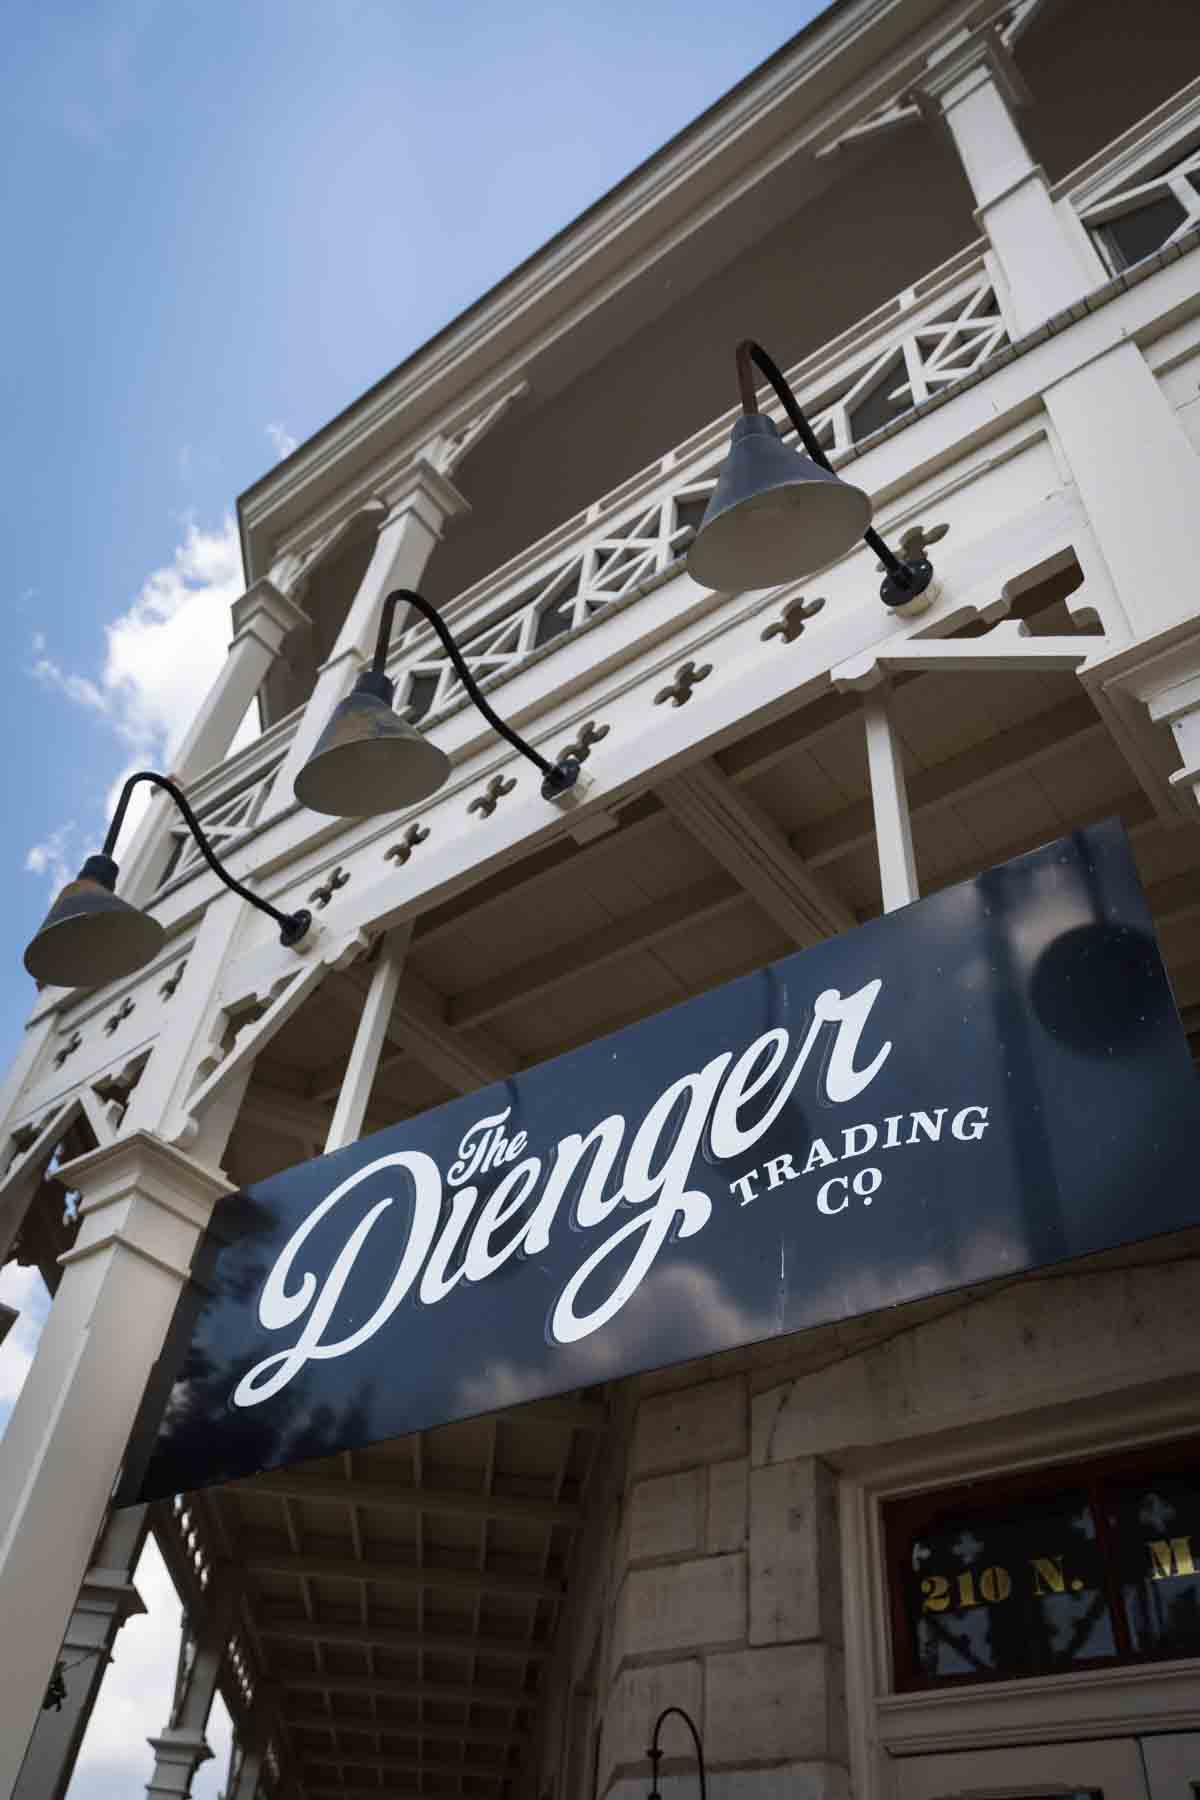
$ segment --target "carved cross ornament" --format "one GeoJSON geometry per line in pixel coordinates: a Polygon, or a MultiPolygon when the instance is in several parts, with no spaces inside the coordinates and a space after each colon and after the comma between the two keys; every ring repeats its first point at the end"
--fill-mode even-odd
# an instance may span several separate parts
{"type": "Polygon", "coordinates": [[[135,1009],[136,1003],[127,995],[114,1014],[105,1021],[104,1029],[106,1034],[110,1036],[114,1035],[124,1020],[130,1016],[135,1009]]]}
{"type": "Polygon", "coordinates": [[[801,596],[785,604],[778,620],[766,627],[761,634],[761,639],[765,642],[777,637],[787,644],[794,642],[804,631],[806,622],[817,615],[827,603],[822,596],[810,601],[801,596]]]}
{"type": "MultiPolygon", "coordinates": [[[[925,557],[929,546],[942,540],[949,532],[950,526],[944,523],[928,528],[917,524],[905,530],[900,537],[898,553],[901,559],[907,561],[919,560],[925,557]]],[[[877,572],[884,572],[886,566],[881,562],[876,565],[877,572]]]]}
{"type": "Polygon", "coordinates": [[[704,664],[699,667],[692,660],[683,663],[677,671],[671,684],[659,691],[654,698],[654,704],[660,705],[668,701],[676,708],[685,704],[691,699],[694,687],[712,673],[713,664],[704,664]]]}
{"type": "Polygon", "coordinates": [[[389,847],[384,854],[386,860],[392,861],[398,866],[402,866],[408,862],[414,850],[430,836],[430,830],[413,821],[406,829],[401,840],[389,847]]]}
{"type": "Polygon", "coordinates": [[[324,882],[309,894],[310,901],[316,904],[319,909],[325,909],[330,903],[335,893],[350,882],[350,874],[338,864],[330,873],[324,882]]]}
{"type": "Polygon", "coordinates": [[[170,977],[162,983],[159,989],[159,995],[164,1002],[170,1000],[177,990],[187,966],[185,959],[176,968],[170,977]]]}
{"type": "Polygon", "coordinates": [[[82,1040],[80,1032],[75,1030],[66,1042],[53,1057],[55,1069],[61,1069],[70,1056],[80,1047],[82,1040]]]}
{"type": "Polygon", "coordinates": [[[611,728],[607,723],[598,724],[593,720],[589,720],[581,727],[575,739],[560,750],[558,759],[560,763],[570,758],[581,764],[589,758],[592,747],[608,736],[611,728]]]}
{"type": "Polygon", "coordinates": [[[491,778],[484,793],[474,798],[468,806],[468,813],[478,813],[481,818],[488,818],[493,814],[500,800],[515,789],[517,784],[515,778],[507,778],[501,775],[496,775],[491,778]]]}

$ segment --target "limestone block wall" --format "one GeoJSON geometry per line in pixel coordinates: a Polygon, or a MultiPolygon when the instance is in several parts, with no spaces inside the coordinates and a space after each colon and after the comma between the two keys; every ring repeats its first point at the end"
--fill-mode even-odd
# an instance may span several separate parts
{"type": "MultiPolygon", "coordinates": [[[[628,1416],[620,1526],[615,1538],[602,1654],[600,1723],[594,1783],[595,1796],[642,1796],[650,1785],[647,1752],[654,1720],[666,1706],[681,1705],[695,1720],[702,1734],[713,1796],[843,1795],[848,1785],[836,1482],[830,1468],[811,1455],[754,1469],[750,1458],[751,1375],[742,1372],[707,1380],[704,1364],[673,1374],[669,1391],[635,1396],[628,1416]]],[[[684,1724],[672,1719],[664,1729],[664,1793],[694,1793],[694,1752],[684,1724]]]]}

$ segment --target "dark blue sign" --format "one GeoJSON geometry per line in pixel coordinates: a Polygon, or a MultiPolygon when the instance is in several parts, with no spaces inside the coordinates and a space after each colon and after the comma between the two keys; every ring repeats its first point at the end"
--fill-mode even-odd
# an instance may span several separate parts
{"type": "Polygon", "coordinates": [[[120,1499],[155,1498],[888,1307],[1195,1224],[1194,1158],[1200,1123],[1195,1077],[1125,839],[1115,822],[1065,839],[525,1073],[252,1186],[217,1207],[135,1432],[120,1499]]]}

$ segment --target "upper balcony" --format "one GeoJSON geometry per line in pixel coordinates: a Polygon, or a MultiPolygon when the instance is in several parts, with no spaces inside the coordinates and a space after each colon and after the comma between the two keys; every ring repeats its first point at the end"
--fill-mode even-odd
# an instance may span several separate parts
{"type": "MultiPolygon", "coordinates": [[[[675,577],[707,501],[735,413],[729,409],[443,605],[477,681],[489,692],[553,655],[566,644],[675,577]]],[[[789,369],[789,376],[835,465],[842,467],[1010,363],[1031,343],[1014,342],[1002,279],[985,241],[977,240],[789,369]]],[[[1086,238],[1096,257],[1096,286],[1086,305],[1094,310],[1200,241],[1200,80],[1057,185],[1053,193],[1066,227],[1086,238]]],[[[291,742],[302,709],[296,708],[193,785],[193,802],[217,848],[225,855],[267,827],[270,783],[291,742]]],[[[390,664],[400,711],[434,731],[468,702],[434,635],[420,621],[397,638],[390,664]]],[[[160,879],[160,891],[174,889],[201,869],[199,854],[181,828],[160,879]]],[[[1074,313],[1032,334],[1032,344],[1075,323],[1074,313]]],[[[547,670],[547,694],[557,685],[547,670]]]]}

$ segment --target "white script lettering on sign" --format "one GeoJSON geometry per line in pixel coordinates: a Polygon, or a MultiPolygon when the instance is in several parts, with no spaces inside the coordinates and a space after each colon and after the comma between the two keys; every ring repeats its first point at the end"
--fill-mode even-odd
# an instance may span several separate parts
{"type": "Polygon", "coordinates": [[[893,1049],[888,1040],[860,1065],[864,1034],[883,983],[876,978],[845,998],[833,988],[817,996],[803,1041],[785,1073],[791,1042],[787,1029],[775,1028],[758,1037],[737,1056],[729,1050],[671,1084],[651,1104],[626,1147],[627,1120],[610,1114],[585,1135],[565,1134],[546,1158],[527,1154],[527,1133],[505,1131],[511,1108],[477,1120],[465,1133],[444,1180],[435,1160],[418,1150],[396,1151],[360,1167],[315,1206],[288,1241],[264,1282],[258,1306],[259,1323],[269,1332],[301,1328],[294,1342],[260,1360],[238,1384],[232,1397],[236,1407],[252,1407],[276,1396],[308,1363],[347,1356],[373,1337],[414,1289],[421,1304],[434,1305],[462,1281],[482,1282],[511,1258],[545,1252],[565,1196],[574,1194],[571,1221],[581,1232],[603,1227],[621,1207],[635,1209],[591,1251],[559,1292],[550,1312],[549,1334],[558,1345],[578,1342],[611,1321],[635,1294],[668,1239],[691,1237],[706,1225],[713,1207],[706,1192],[688,1185],[701,1144],[715,1162],[744,1157],[778,1119],[819,1041],[832,1029],[815,1083],[818,1100],[840,1104],[857,1099],[877,1076],[893,1049]],[[382,1197],[361,1217],[322,1279],[302,1268],[306,1245],[319,1224],[353,1191],[385,1169],[404,1176],[413,1211],[402,1254],[381,1300],[369,1317],[346,1335],[326,1337],[344,1288],[379,1220],[396,1201],[382,1197]],[[769,1088],[775,1090],[761,1115],[743,1123],[748,1104],[769,1088]],[[500,1176],[480,1207],[477,1177],[496,1172],[500,1176]],[[592,1281],[600,1297],[588,1308],[582,1292],[592,1281]],[[595,1278],[621,1264],[621,1274],[611,1282],[595,1278]],[[616,1253],[630,1245],[628,1261],[616,1253]]]}

